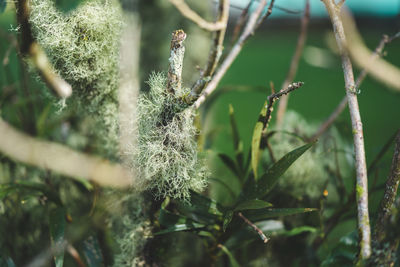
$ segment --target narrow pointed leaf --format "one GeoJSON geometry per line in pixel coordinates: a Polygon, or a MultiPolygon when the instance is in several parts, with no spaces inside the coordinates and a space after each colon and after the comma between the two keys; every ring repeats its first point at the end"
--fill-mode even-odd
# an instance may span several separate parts
{"type": "Polygon", "coordinates": [[[222,251],[228,256],[229,262],[230,263],[229,266],[234,267],[240,267],[240,265],[235,258],[231,252],[224,246],[220,244],[218,245],[220,249],[221,248],[222,251]]]}
{"type": "Polygon", "coordinates": [[[234,110],[232,105],[229,105],[229,109],[230,121],[233,139],[234,149],[236,157],[237,162],[240,170],[244,169],[243,168],[243,160],[244,162],[243,153],[243,144],[240,139],[239,131],[237,125],[234,115],[234,110]]]}
{"type": "Polygon", "coordinates": [[[189,230],[193,230],[205,227],[205,225],[200,223],[198,223],[184,216],[174,214],[164,209],[160,209],[159,222],[159,223],[163,226],[167,228],[156,233],[155,234],[155,235],[159,235],[173,232],[189,230]]]}
{"type": "Polygon", "coordinates": [[[261,198],[270,192],[277,182],[278,180],[295,161],[314,144],[314,142],[302,146],[290,152],[284,156],[277,162],[267,170],[265,174],[261,176],[257,184],[257,192],[256,194],[257,198],[261,198]]]}
{"type": "Polygon", "coordinates": [[[285,216],[315,211],[318,209],[312,208],[264,208],[266,209],[262,209],[252,210],[246,211],[245,215],[250,221],[254,222],[258,221],[272,218],[276,217],[285,216]]]}
{"type": "Polygon", "coordinates": [[[255,200],[249,200],[241,203],[234,209],[235,211],[248,210],[265,208],[273,206],[272,205],[272,204],[268,202],[261,200],[253,199],[255,200]]]}
{"type": "Polygon", "coordinates": [[[232,220],[233,216],[233,211],[229,211],[225,214],[223,222],[223,231],[225,232],[228,226],[232,220]]]}
{"type": "Polygon", "coordinates": [[[301,234],[305,232],[308,232],[313,233],[317,231],[318,230],[314,227],[308,226],[301,226],[292,229],[288,231],[283,232],[282,235],[287,236],[293,236],[301,234]]]}
{"type": "Polygon", "coordinates": [[[251,156],[251,164],[256,181],[258,177],[257,171],[259,159],[260,149],[261,138],[263,127],[263,122],[265,118],[267,110],[266,106],[267,106],[268,102],[266,100],[262,108],[257,122],[254,129],[253,134],[251,148],[252,149],[251,156]]]}
{"type": "Polygon", "coordinates": [[[236,164],[228,155],[220,153],[221,154],[218,154],[219,157],[223,162],[235,175],[239,177],[239,171],[236,165],[236,164]]]}
{"type": "Polygon", "coordinates": [[[56,267],[62,267],[64,262],[64,237],[66,221],[65,218],[66,212],[64,207],[58,207],[49,213],[49,222],[51,242],[52,246],[55,251],[54,258],[56,267]]]}

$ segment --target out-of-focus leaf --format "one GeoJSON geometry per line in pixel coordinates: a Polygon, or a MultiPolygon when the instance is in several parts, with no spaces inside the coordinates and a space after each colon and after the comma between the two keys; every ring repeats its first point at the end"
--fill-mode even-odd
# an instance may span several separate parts
{"type": "Polygon", "coordinates": [[[7,0],[0,0],[0,14],[4,12],[5,9],[7,4],[7,0]]]}
{"type": "Polygon", "coordinates": [[[36,127],[38,135],[38,136],[42,136],[45,134],[46,128],[46,121],[49,116],[52,104],[50,102],[44,109],[39,116],[36,122],[36,127]]]}
{"type": "Polygon", "coordinates": [[[155,235],[159,235],[173,232],[189,230],[193,230],[205,227],[205,225],[200,223],[195,222],[192,220],[186,217],[179,215],[174,214],[164,209],[160,209],[159,222],[162,226],[166,227],[167,229],[159,231],[160,232],[155,233],[155,235]]]}
{"type": "Polygon", "coordinates": [[[56,0],[56,5],[58,9],[64,12],[68,12],[76,8],[82,1],[83,0],[56,0]]]}
{"type": "Polygon", "coordinates": [[[228,257],[230,264],[231,267],[240,267],[239,263],[237,261],[234,257],[232,253],[224,246],[220,244],[219,243],[219,248],[221,248],[221,249],[228,257]]]}
{"type": "Polygon", "coordinates": [[[15,183],[0,184],[0,200],[12,193],[17,192],[25,196],[32,196],[45,195],[48,199],[48,200],[52,201],[58,205],[62,207],[62,203],[57,193],[49,189],[46,185],[39,183],[32,182],[26,181],[19,181],[15,183]]]}
{"type": "Polygon", "coordinates": [[[49,216],[49,220],[50,234],[52,246],[54,248],[55,252],[54,258],[56,267],[62,267],[64,260],[64,237],[66,221],[65,218],[66,212],[64,207],[58,207],[50,212],[49,216]]]}
{"type": "Polygon", "coordinates": [[[342,237],[336,247],[332,249],[331,253],[321,264],[321,266],[328,267],[334,267],[339,266],[341,267],[354,266],[354,261],[356,257],[358,250],[358,236],[356,230],[347,235],[342,237]]]}
{"type": "Polygon", "coordinates": [[[235,175],[239,177],[240,174],[237,166],[236,165],[236,164],[229,156],[225,154],[219,153],[218,155],[219,157],[223,162],[235,175]]]}
{"type": "Polygon", "coordinates": [[[92,235],[87,238],[87,239],[83,241],[83,253],[88,267],[100,267],[104,266],[103,262],[103,258],[100,247],[98,239],[94,236],[92,235]]]}
{"type": "Polygon", "coordinates": [[[16,266],[13,260],[9,257],[1,257],[0,255],[0,267],[16,267],[16,266]]]}
{"type": "Polygon", "coordinates": [[[240,176],[242,176],[243,162],[244,158],[243,157],[243,144],[241,140],[240,139],[239,131],[237,125],[234,115],[234,110],[232,105],[230,103],[229,107],[229,111],[231,128],[232,132],[234,148],[236,158],[240,172],[240,176]]]}
{"type": "Polygon", "coordinates": [[[262,108],[257,122],[254,129],[253,134],[251,148],[252,149],[251,156],[251,164],[253,171],[255,179],[256,181],[258,178],[257,170],[259,161],[260,147],[261,138],[263,127],[263,123],[266,115],[268,102],[266,100],[262,108]]]}
{"type": "Polygon", "coordinates": [[[255,200],[248,200],[237,205],[234,210],[236,211],[247,210],[258,209],[270,207],[272,206],[272,204],[268,202],[262,200],[258,200],[254,199],[255,200]]]}
{"type": "Polygon", "coordinates": [[[265,209],[250,210],[246,211],[245,215],[250,221],[254,222],[267,219],[281,216],[285,216],[315,211],[318,209],[312,208],[263,208],[265,209]]]}
{"type": "Polygon", "coordinates": [[[306,226],[301,226],[292,229],[288,231],[283,232],[282,235],[289,236],[294,236],[302,233],[307,232],[313,233],[317,231],[318,230],[314,227],[306,226]]]}
{"type": "Polygon", "coordinates": [[[228,226],[232,220],[233,216],[233,211],[230,211],[226,212],[226,213],[223,220],[223,231],[225,232],[228,226]]]}
{"type": "Polygon", "coordinates": [[[261,198],[271,191],[271,190],[277,182],[278,180],[293,163],[305,152],[314,144],[314,142],[302,146],[290,152],[284,156],[277,162],[268,169],[266,173],[261,176],[257,184],[257,190],[256,197],[261,198]]]}

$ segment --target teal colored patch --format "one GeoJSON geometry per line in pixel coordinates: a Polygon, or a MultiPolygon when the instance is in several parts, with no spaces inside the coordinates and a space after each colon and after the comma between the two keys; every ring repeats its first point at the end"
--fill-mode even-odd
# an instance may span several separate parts
{"type": "Polygon", "coordinates": [[[4,12],[7,5],[7,4],[6,0],[0,0],[0,13],[3,13],[4,12]]]}

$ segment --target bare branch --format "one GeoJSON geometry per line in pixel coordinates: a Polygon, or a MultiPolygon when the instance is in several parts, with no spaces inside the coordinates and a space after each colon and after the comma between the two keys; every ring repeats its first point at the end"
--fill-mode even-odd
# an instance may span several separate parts
{"type": "MultiPolygon", "coordinates": [[[[325,122],[321,125],[317,131],[313,136],[308,139],[310,140],[314,140],[319,138],[326,130],[330,128],[330,127],[337,118],[343,111],[347,105],[347,100],[346,95],[325,122]]],[[[387,35],[384,35],[377,47],[375,49],[371,56],[369,64],[373,64],[375,60],[381,56],[385,45],[389,43],[396,38],[400,36],[399,33],[389,38],[387,35]]],[[[366,69],[364,68],[359,75],[355,84],[355,90],[358,91],[361,85],[368,73],[366,69]]]]}
{"type": "Polygon", "coordinates": [[[340,17],[340,11],[336,7],[334,0],[322,0],[329,14],[333,27],[337,44],[342,58],[342,66],[344,74],[347,98],[352,124],[352,128],[354,144],[356,173],[356,192],[358,216],[358,227],[360,239],[360,249],[359,260],[366,260],[371,254],[371,250],[370,237],[371,233],[369,221],[368,200],[368,186],[366,162],[365,155],[363,131],[362,123],[360,114],[355,86],[354,76],[350,59],[346,50],[347,44],[342,21],[340,17]]]}
{"type": "Polygon", "coordinates": [[[53,89],[60,97],[65,98],[69,97],[72,93],[72,87],[56,73],[49,61],[44,51],[34,39],[29,22],[29,18],[30,10],[29,5],[27,0],[16,0],[17,14],[17,18],[21,28],[21,43],[20,47],[22,55],[26,55],[30,56],[31,61],[36,67],[40,75],[49,88],[53,89]]]}
{"type": "Polygon", "coordinates": [[[218,20],[216,23],[209,22],[204,19],[194,11],[186,4],[184,0],[169,0],[169,2],[175,6],[183,16],[187,18],[195,23],[201,28],[208,31],[218,31],[223,29],[226,28],[226,23],[218,20]]]}
{"type": "Polygon", "coordinates": [[[0,118],[0,152],[14,160],[30,165],[49,170],[68,176],[74,179],[83,178],[97,183],[103,186],[109,186],[119,188],[127,187],[134,183],[132,174],[121,166],[100,158],[91,156],[76,151],[57,143],[42,141],[27,135],[17,130],[0,118]]]}
{"type": "MultiPolygon", "coordinates": [[[[305,9],[304,14],[301,20],[301,25],[300,32],[297,43],[295,51],[290,64],[289,70],[285,79],[282,86],[282,89],[287,87],[293,80],[297,72],[298,67],[299,63],[304,47],[307,36],[307,32],[310,15],[310,9],[309,0],[306,0],[305,9]]],[[[285,96],[283,96],[278,105],[276,127],[278,129],[280,129],[283,121],[284,115],[286,111],[289,98],[290,94],[285,96]]]]}
{"type": "Polygon", "coordinates": [[[238,212],[238,216],[244,220],[244,222],[254,229],[258,234],[264,243],[267,243],[269,240],[269,238],[263,233],[261,229],[260,229],[253,223],[249,220],[240,212],[238,212]]]}
{"type": "Polygon", "coordinates": [[[214,91],[224,75],[229,68],[240,52],[245,42],[253,33],[257,24],[257,22],[263,11],[267,3],[266,0],[261,0],[256,10],[251,14],[244,30],[238,40],[232,48],[227,56],[207,86],[203,91],[203,92],[194,103],[194,107],[197,109],[205,101],[206,97],[214,91]]]}
{"type": "Polygon", "coordinates": [[[224,37],[225,37],[226,29],[228,21],[229,13],[229,0],[221,0],[218,7],[219,13],[217,21],[222,23],[226,26],[219,30],[214,33],[213,44],[210,51],[208,59],[207,65],[203,71],[202,70],[201,76],[195,83],[192,87],[191,98],[188,103],[192,105],[196,98],[203,90],[214,73],[219,61],[222,54],[224,37]]]}
{"type": "Polygon", "coordinates": [[[399,130],[396,137],[395,146],[390,173],[386,184],[383,198],[380,204],[380,207],[378,211],[378,215],[374,231],[373,238],[374,242],[380,243],[385,237],[385,226],[389,217],[391,214],[391,208],[395,201],[395,199],[399,185],[400,179],[400,130],[399,130]]]}
{"type": "Polygon", "coordinates": [[[181,76],[182,72],[184,55],[185,51],[185,47],[183,46],[183,42],[186,38],[186,33],[182,30],[177,30],[172,33],[172,36],[170,50],[169,67],[168,74],[168,78],[167,91],[173,94],[177,91],[180,91],[182,82],[182,78],[181,76]]]}

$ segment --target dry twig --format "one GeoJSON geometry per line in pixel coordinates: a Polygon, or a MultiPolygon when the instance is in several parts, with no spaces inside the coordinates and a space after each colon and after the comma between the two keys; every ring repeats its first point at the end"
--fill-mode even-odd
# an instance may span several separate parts
{"type": "Polygon", "coordinates": [[[244,222],[254,229],[258,234],[264,243],[267,243],[269,240],[269,238],[263,233],[261,229],[260,229],[253,223],[249,220],[240,212],[238,212],[238,216],[244,220],[244,222]]]}
{"type": "Polygon", "coordinates": [[[362,124],[355,87],[354,76],[351,62],[346,49],[347,44],[342,21],[340,15],[340,6],[336,5],[335,0],[322,0],[329,14],[333,27],[337,44],[342,58],[342,66],[344,74],[347,98],[352,124],[352,128],[354,144],[356,173],[356,191],[358,216],[358,227],[360,239],[360,249],[359,260],[361,261],[369,258],[371,251],[370,237],[371,233],[369,221],[368,200],[368,183],[364,144],[363,129],[362,124]]]}
{"type": "Polygon", "coordinates": [[[224,75],[229,68],[240,52],[246,40],[253,34],[255,29],[256,29],[257,23],[267,3],[266,0],[261,0],[257,8],[251,15],[249,18],[245,28],[238,40],[232,48],[227,56],[215,74],[212,79],[202,93],[194,103],[194,107],[197,109],[204,102],[208,95],[214,91],[224,75]]]}
{"type": "MultiPolygon", "coordinates": [[[[282,86],[282,89],[286,88],[293,80],[296,74],[301,56],[304,48],[305,42],[307,37],[307,33],[308,25],[310,17],[310,9],[309,0],[306,0],[304,15],[301,20],[300,36],[299,35],[295,51],[290,64],[289,70],[285,79],[282,86]]],[[[280,129],[283,121],[284,115],[286,111],[289,97],[291,95],[287,95],[282,97],[279,103],[277,113],[276,121],[276,125],[277,129],[280,129]]]]}
{"type": "Polygon", "coordinates": [[[40,75],[45,82],[49,88],[53,89],[60,97],[65,98],[69,97],[72,93],[72,87],[56,73],[49,61],[45,53],[38,43],[34,39],[29,22],[29,18],[30,10],[28,0],[16,0],[17,14],[17,18],[21,28],[21,42],[20,49],[22,55],[29,55],[32,62],[36,67],[40,75]]]}
{"type": "MultiPolygon", "coordinates": [[[[194,11],[186,4],[184,0],[169,0],[171,4],[172,4],[179,10],[182,15],[197,24],[199,27],[208,31],[218,31],[223,29],[227,26],[225,22],[219,20],[215,23],[209,22],[204,19],[194,11]]],[[[224,1],[227,2],[229,1],[224,1]]]]}
{"type": "Polygon", "coordinates": [[[101,185],[121,188],[129,186],[133,181],[131,173],[118,164],[111,163],[104,159],[87,155],[73,150],[60,144],[38,140],[32,137],[20,132],[1,119],[0,120],[0,152],[14,160],[30,165],[49,170],[68,176],[74,179],[83,178],[97,183],[101,185]]]}

